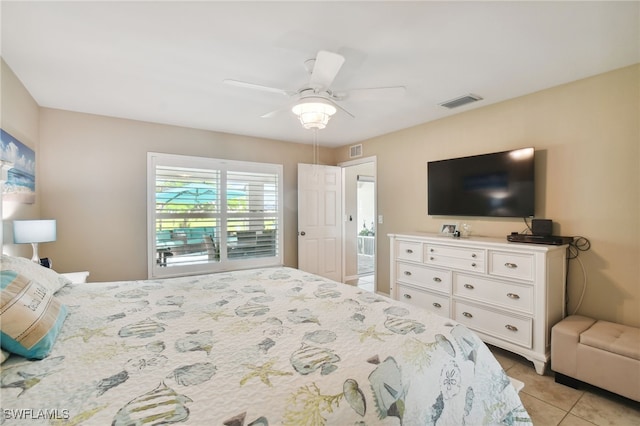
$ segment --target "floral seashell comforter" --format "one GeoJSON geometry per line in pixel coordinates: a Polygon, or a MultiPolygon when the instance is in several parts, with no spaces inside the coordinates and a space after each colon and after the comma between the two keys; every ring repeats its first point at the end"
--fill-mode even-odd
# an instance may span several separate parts
{"type": "Polygon", "coordinates": [[[78,284],[65,287],[57,295],[70,311],[52,354],[42,361],[28,361],[13,355],[1,368],[2,424],[54,424],[125,425],[170,424],[227,425],[426,425],[531,424],[530,419],[510,381],[488,349],[473,332],[451,320],[393,300],[294,269],[281,267],[159,280],[78,284]]]}

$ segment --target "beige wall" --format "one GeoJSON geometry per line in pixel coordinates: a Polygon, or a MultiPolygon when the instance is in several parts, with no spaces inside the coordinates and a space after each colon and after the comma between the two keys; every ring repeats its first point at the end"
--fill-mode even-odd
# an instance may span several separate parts
{"type": "MultiPolygon", "coordinates": [[[[26,219],[35,219],[40,218],[40,208],[42,204],[40,196],[41,181],[38,169],[42,163],[38,154],[39,138],[39,107],[13,72],[4,61],[0,59],[0,106],[1,128],[30,148],[36,153],[36,202],[32,204],[24,204],[6,201],[0,203],[0,214],[4,220],[0,235],[0,244],[11,244],[3,247],[3,251],[9,254],[31,258],[32,254],[32,249],[30,245],[13,245],[11,226],[13,218],[26,219]]],[[[55,243],[50,243],[42,246],[41,255],[46,258],[46,250],[48,246],[55,243]]]]}
{"type": "MultiPolygon", "coordinates": [[[[503,237],[513,231],[522,232],[526,227],[521,219],[490,219],[431,217],[426,214],[426,165],[428,161],[532,146],[536,148],[536,217],[553,219],[555,235],[584,236],[590,240],[592,249],[579,255],[586,272],[587,288],[579,313],[633,325],[640,325],[640,84],[640,66],[636,65],[508,101],[474,110],[362,142],[364,155],[378,157],[378,214],[384,215],[384,224],[378,225],[377,279],[379,291],[389,291],[389,233],[419,231],[437,232],[443,222],[471,223],[474,234],[503,237]]],[[[585,278],[579,263],[574,259],[569,266],[569,310],[573,313],[578,303],[585,278]]],[[[345,161],[349,156],[345,147],[338,150],[336,161],[345,161]]]]}
{"type": "MultiPolygon", "coordinates": [[[[286,265],[297,267],[297,162],[313,162],[312,146],[112,118],[43,108],[40,114],[41,145],[39,153],[44,160],[40,170],[42,214],[58,219],[58,239],[51,254],[59,271],[90,270],[92,281],[138,279],[147,278],[146,247],[146,164],[148,151],[272,163],[284,163],[284,227],[285,245],[284,260],[286,265]]],[[[320,158],[323,162],[333,162],[332,152],[322,149],[320,158]]]]}

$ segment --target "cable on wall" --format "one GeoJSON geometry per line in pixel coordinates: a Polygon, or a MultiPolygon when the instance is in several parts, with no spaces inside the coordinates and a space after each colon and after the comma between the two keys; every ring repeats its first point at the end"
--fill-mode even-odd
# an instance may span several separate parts
{"type": "MultiPolygon", "coordinates": [[[[579,264],[582,270],[583,276],[583,286],[579,300],[577,305],[571,314],[572,315],[576,314],[580,307],[583,301],[586,292],[587,284],[587,276],[586,271],[584,265],[578,256],[579,256],[580,252],[588,251],[591,247],[591,243],[587,238],[580,236],[575,236],[572,241],[569,245],[567,252],[567,260],[576,260],[579,264]]],[[[567,302],[568,304],[568,297],[567,302]]]]}
{"type": "MultiPolygon", "coordinates": [[[[575,259],[579,264],[583,274],[583,285],[580,297],[577,305],[571,314],[572,315],[576,314],[582,303],[586,292],[587,284],[587,277],[586,270],[583,263],[578,257],[580,252],[588,251],[591,247],[590,241],[586,238],[582,236],[574,236],[569,244],[567,251],[567,260],[570,261],[575,259]]],[[[527,216],[522,218],[527,228],[522,231],[523,234],[533,234],[533,232],[530,224],[527,220],[527,216]]],[[[568,298],[565,291],[567,309],[568,311],[568,298]]],[[[569,288],[566,284],[564,288],[569,288]]],[[[567,276],[567,284],[568,282],[568,274],[567,276]]]]}

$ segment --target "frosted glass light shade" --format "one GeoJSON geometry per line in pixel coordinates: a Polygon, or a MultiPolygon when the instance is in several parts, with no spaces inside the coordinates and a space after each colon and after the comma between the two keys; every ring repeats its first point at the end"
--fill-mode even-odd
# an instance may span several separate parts
{"type": "Polygon", "coordinates": [[[336,113],[336,108],[327,101],[319,97],[308,97],[292,107],[292,112],[298,116],[303,127],[307,129],[324,129],[332,115],[336,113]]]}

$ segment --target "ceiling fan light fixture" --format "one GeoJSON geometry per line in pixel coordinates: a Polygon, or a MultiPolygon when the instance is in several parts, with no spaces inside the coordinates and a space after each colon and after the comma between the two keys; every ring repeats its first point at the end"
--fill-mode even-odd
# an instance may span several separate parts
{"type": "Polygon", "coordinates": [[[336,113],[336,108],[326,100],[320,97],[308,97],[303,99],[292,108],[292,112],[299,117],[301,123],[305,129],[324,129],[332,115],[336,113]]]}

